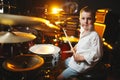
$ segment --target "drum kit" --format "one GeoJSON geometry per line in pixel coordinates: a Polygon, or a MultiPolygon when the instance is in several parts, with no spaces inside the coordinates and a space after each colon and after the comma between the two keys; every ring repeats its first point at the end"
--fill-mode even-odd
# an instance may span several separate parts
{"type": "MultiPolygon", "coordinates": [[[[37,68],[42,66],[44,64],[48,66],[46,67],[54,67],[57,63],[59,59],[60,55],[59,56],[60,48],[52,44],[36,44],[28,48],[31,53],[34,53],[34,55],[28,54],[24,54],[24,53],[17,55],[14,56],[12,53],[13,51],[13,47],[11,47],[11,51],[10,55],[12,55],[6,59],[5,60],[2,65],[6,70],[16,72],[23,72],[33,70],[37,68]]],[[[56,34],[60,34],[60,27],[52,24],[48,20],[41,18],[35,17],[31,17],[19,15],[5,14],[1,14],[0,12],[0,25],[6,25],[11,27],[11,25],[13,29],[15,25],[30,25],[30,28],[32,25],[32,28],[45,32],[51,33],[52,35],[56,34]]],[[[0,34],[0,41],[1,47],[5,44],[15,44],[19,43],[28,42],[33,40],[36,39],[37,36],[33,35],[35,34],[29,33],[16,31],[12,31],[12,29],[8,31],[1,31],[0,34]]],[[[2,54],[0,52],[0,58],[6,58],[5,54],[4,56],[4,51],[2,54]]],[[[25,76],[23,74],[24,78],[25,80],[25,76]]]]}
{"type": "MultiPolygon", "coordinates": [[[[58,25],[52,24],[50,21],[43,18],[37,17],[27,16],[10,14],[10,9],[12,8],[16,8],[15,6],[7,5],[6,5],[2,3],[0,5],[4,7],[9,7],[8,14],[6,14],[0,13],[0,70],[2,66],[5,70],[12,72],[18,72],[22,73],[22,77],[18,80],[28,80],[26,72],[36,70],[37,68],[41,68],[41,67],[46,69],[50,68],[50,69],[55,67],[57,64],[60,58],[60,53],[61,49],[57,46],[49,43],[44,43],[44,39],[41,39],[41,42],[45,44],[40,44],[34,43],[33,41],[40,36],[34,34],[30,32],[26,32],[18,30],[16,30],[16,27],[22,27],[22,29],[26,28],[26,26],[35,30],[40,31],[45,35],[49,37],[53,37],[58,39],[59,36],[65,33],[61,32],[61,27],[58,25]],[[5,30],[1,30],[1,28],[5,29],[8,28],[10,29],[5,30]],[[26,50],[25,50],[26,48],[28,52],[26,55],[26,50]],[[21,49],[24,51],[19,51],[19,49],[21,49]],[[27,47],[25,44],[22,43],[27,43],[27,47]],[[14,50],[16,51],[14,54],[14,50]],[[29,42],[32,42],[32,44],[29,42]],[[25,48],[25,49],[23,48],[24,46],[25,48]],[[1,61],[2,59],[2,63],[1,61]]],[[[77,42],[77,39],[69,38],[70,41],[73,42],[77,42]]],[[[61,37],[63,38],[58,40],[64,41],[68,40],[68,38],[61,37]]],[[[77,7],[75,3],[75,5],[75,10],[77,7]]],[[[46,40],[50,41],[49,39],[46,40]]],[[[73,14],[75,12],[74,10],[73,14]]],[[[47,73],[46,70],[45,73],[47,73]]],[[[69,5],[64,5],[67,6],[69,5]]],[[[31,80],[33,79],[28,79],[31,80]]],[[[44,80],[43,78],[42,80],[44,80]]],[[[73,6],[74,8],[74,5],[73,6]]]]}
{"type": "MultiPolygon", "coordinates": [[[[42,45],[35,45],[31,47],[30,46],[30,50],[32,53],[36,53],[34,55],[28,54],[24,54],[24,53],[17,55],[14,56],[12,53],[13,52],[13,48],[11,45],[11,51],[10,55],[12,56],[8,57],[7,55],[7,58],[4,54],[4,51],[3,53],[0,53],[0,58],[5,58],[5,61],[3,61],[2,65],[4,69],[9,70],[7,71],[17,72],[21,72],[30,71],[42,66],[42,65],[47,62],[43,62],[45,61],[45,57],[44,57],[40,55],[35,55],[38,54],[44,54],[45,50],[46,52],[46,54],[50,54],[50,55],[54,54],[53,56],[54,58],[51,62],[52,65],[55,65],[56,60],[56,56],[59,56],[54,53],[58,53],[59,50],[60,51],[59,47],[58,47],[51,45],[44,45],[40,44],[42,45]],[[49,53],[49,49],[53,49],[51,53],[51,50],[50,53],[49,53]],[[37,52],[35,51],[38,50],[37,52]]],[[[12,28],[17,25],[29,25],[38,30],[45,31],[49,31],[50,29],[51,33],[53,31],[55,31],[55,32],[60,30],[60,28],[50,23],[51,22],[47,20],[42,18],[35,17],[31,17],[18,15],[6,14],[1,14],[0,12],[0,25],[3,26],[4,24],[6,29],[6,25],[11,27],[11,26],[13,27],[12,28]]],[[[8,31],[1,31],[0,34],[0,41],[1,47],[5,44],[14,44],[28,42],[33,40],[37,38],[36,37],[34,34],[30,33],[16,31],[12,31],[12,30],[10,27],[10,30],[8,31]]],[[[25,80],[25,76],[23,74],[23,76],[25,80]]],[[[2,52],[2,50],[0,51],[2,52]]]]}

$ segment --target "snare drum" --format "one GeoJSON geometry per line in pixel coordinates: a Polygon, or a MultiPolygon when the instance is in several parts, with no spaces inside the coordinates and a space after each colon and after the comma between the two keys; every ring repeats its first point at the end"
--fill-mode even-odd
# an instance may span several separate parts
{"type": "Polygon", "coordinates": [[[36,44],[31,47],[29,49],[30,52],[34,53],[43,57],[45,61],[45,64],[43,64],[47,67],[51,67],[52,66],[53,67],[57,65],[55,64],[57,64],[59,60],[59,56],[60,48],[51,44],[36,44]]]}

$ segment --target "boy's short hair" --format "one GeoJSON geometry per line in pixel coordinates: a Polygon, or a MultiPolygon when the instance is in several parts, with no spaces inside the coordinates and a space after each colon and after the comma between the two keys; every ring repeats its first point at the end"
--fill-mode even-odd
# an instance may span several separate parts
{"type": "Polygon", "coordinates": [[[82,11],[89,12],[91,13],[93,18],[95,18],[96,12],[96,10],[91,7],[86,6],[84,7],[80,10],[80,13],[84,12],[82,11]]]}

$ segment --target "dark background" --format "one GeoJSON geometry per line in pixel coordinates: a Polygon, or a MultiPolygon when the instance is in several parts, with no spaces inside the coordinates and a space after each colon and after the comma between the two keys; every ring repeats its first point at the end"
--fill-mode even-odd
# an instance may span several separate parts
{"type": "MultiPolygon", "coordinates": [[[[23,11],[35,9],[37,7],[44,7],[45,4],[50,5],[54,4],[52,3],[63,5],[68,2],[70,1],[74,1],[78,3],[79,7],[79,9],[84,6],[89,5],[93,7],[98,9],[99,8],[106,8],[110,9],[113,13],[120,15],[120,10],[119,6],[120,8],[119,0],[4,0],[5,5],[6,4],[9,4],[15,6],[16,6],[16,10],[18,10],[15,12],[22,12],[23,11]]],[[[12,7],[11,10],[13,10],[12,7]]]]}

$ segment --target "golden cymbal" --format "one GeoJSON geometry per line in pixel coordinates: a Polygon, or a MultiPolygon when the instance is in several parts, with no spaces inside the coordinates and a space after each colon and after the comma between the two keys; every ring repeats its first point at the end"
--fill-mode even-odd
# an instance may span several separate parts
{"type": "Polygon", "coordinates": [[[18,71],[26,71],[33,70],[40,67],[44,64],[44,59],[41,57],[37,55],[29,54],[22,54],[24,55],[19,55],[6,60],[3,64],[3,67],[7,70],[20,72],[18,71]]]}
{"type": "Polygon", "coordinates": [[[53,33],[51,32],[56,33],[54,32],[61,30],[58,28],[57,30],[57,26],[56,26],[52,24],[48,23],[47,25],[43,24],[42,23],[39,27],[39,25],[35,26],[33,26],[34,29],[39,30],[44,32],[48,32],[53,33]],[[48,26],[49,26],[49,27],[48,28],[48,26]]]}
{"type": "Polygon", "coordinates": [[[37,29],[39,30],[44,30],[51,29],[60,30],[60,28],[59,27],[54,25],[50,23],[50,21],[43,18],[34,17],[30,16],[32,17],[28,16],[16,15],[10,14],[6,14],[0,13],[0,24],[7,25],[13,25],[26,24],[31,25],[37,25],[37,27],[37,28],[36,27],[36,26],[33,26],[34,29],[34,27],[37,29]]]}
{"type": "Polygon", "coordinates": [[[65,42],[69,40],[71,42],[78,42],[79,38],[72,36],[67,36],[69,37],[62,36],[64,37],[60,37],[59,39],[65,41],[65,42]]]}
{"type": "Polygon", "coordinates": [[[20,32],[0,32],[0,43],[18,43],[30,41],[36,38],[36,36],[30,33],[20,32]]]}

